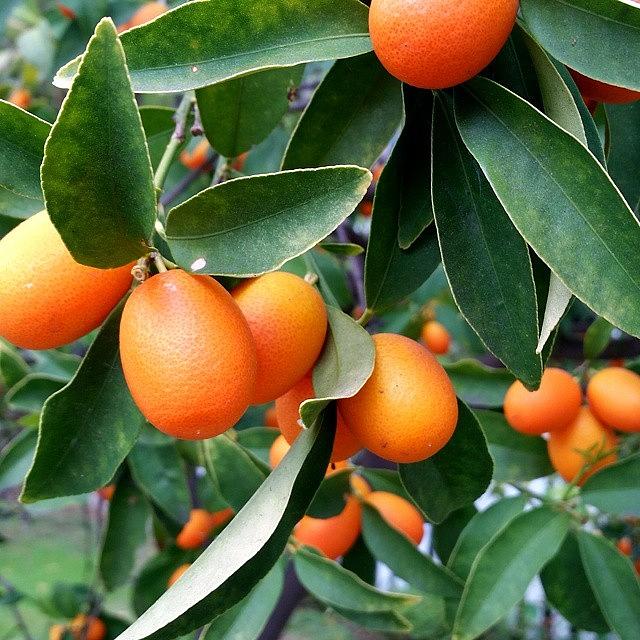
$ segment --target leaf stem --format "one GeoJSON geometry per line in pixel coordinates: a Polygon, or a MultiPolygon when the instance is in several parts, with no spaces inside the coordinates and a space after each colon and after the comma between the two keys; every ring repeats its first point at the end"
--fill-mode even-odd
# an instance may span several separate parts
{"type": "Polygon", "coordinates": [[[367,307],[357,321],[357,322],[360,326],[365,327],[372,318],[373,318],[374,314],[373,310],[367,307]]]}

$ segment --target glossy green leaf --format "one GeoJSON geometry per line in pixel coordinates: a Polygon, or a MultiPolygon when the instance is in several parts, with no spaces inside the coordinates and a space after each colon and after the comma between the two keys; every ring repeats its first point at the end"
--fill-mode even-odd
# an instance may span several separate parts
{"type": "Polygon", "coordinates": [[[335,256],[323,251],[316,247],[299,258],[305,267],[297,274],[303,277],[309,272],[314,273],[318,276],[318,287],[327,305],[342,309],[352,309],[354,302],[352,294],[344,267],[340,260],[335,256]]]}
{"type": "Polygon", "coordinates": [[[450,100],[439,95],[435,102],[432,148],[432,182],[433,206],[444,269],[456,303],[462,314],[490,351],[495,355],[520,379],[529,387],[538,387],[542,374],[542,359],[535,353],[538,337],[536,293],[527,245],[514,227],[476,162],[464,145],[457,131],[450,100]]]}
{"type": "Polygon", "coordinates": [[[151,513],[149,506],[142,493],[126,473],[118,483],[113,497],[109,505],[109,514],[100,557],[100,574],[107,589],[112,590],[124,584],[129,580],[135,565],[137,551],[146,541],[146,525],[151,513]]]}
{"type": "Polygon", "coordinates": [[[640,238],[640,225],[597,160],[582,144],[517,96],[486,79],[477,78],[456,90],[456,119],[464,141],[478,161],[512,220],[525,239],[571,291],[597,313],[631,334],[640,335],[640,265],[637,248],[640,238]]]}
{"type": "Polygon", "coordinates": [[[6,388],[10,388],[16,384],[28,374],[30,370],[29,367],[19,351],[10,344],[0,338],[0,377],[6,388]]]}
{"type": "Polygon", "coordinates": [[[209,475],[220,489],[221,495],[225,500],[235,511],[239,511],[249,500],[261,485],[266,476],[262,471],[253,461],[249,454],[225,433],[215,438],[203,441],[202,448],[205,466],[209,475]]]}
{"type": "Polygon", "coordinates": [[[606,115],[609,126],[609,142],[608,167],[610,175],[622,192],[632,209],[637,215],[640,210],[640,181],[638,177],[637,168],[640,164],[640,100],[630,104],[622,105],[606,105],[606,115]]]}
{"type": "Polygon", "coordinates": [[[605,350],[611,339],[611,335],[614,328],[605,318],[597,318],[589,327],[585,333],[584,337],[583,346],[584,355],[585,359],[595,359],[605,350]]]}
{"type": "Polygon", "coordinates": [[[594,506],[603,512],[621,515],[640,516],[640,454],[635,454],[602,469],[587,479],[582,489],[581,495],[584,502],[594,506]]]}
{"type": "Polygon", "coordinates": [[[33,361],[31,365],[31,370],[37,373],[57,377],[67,381],[71,379],[76,372],[81,362],[81,358],[74,354],[53,349],[44,351],[34,351],[28,352],[29,359],[33,361]]]}
{"type": "Polygon", "coordinates": [[[502,413],[484,410],[475,410],[474,413],[480,424],[488,442],[489,451],[494,462],[494,472],[493,479],[497,482],[514,482],[525,481],[547,476],[554,472],[548,456],[546,441],[540,437],[524,435],[516,431],[508,425],[502,413]]]}
{"type": "Polygon", "coordinates": [[[428,519],[435,523],[441,522],[452,512],[475,501],[487,488],[491,480],[493,469],[493,464],[487,448],[487,443],[477,419],[465,404],[458,400],[459,419],[454,434],[447,444],[433,456],[421,462],[399,465],[400,477],[409,494],[428,519]]]}
{"type": "Polygon", "coordinates": [[[279,429],[263,427],[252,427],[254,428],[243,429],[236,432],[237,441],[242,447],[264,463],[269,465],[269,452],[272,445],[275,440],[280,434],[279,429]]]}
{"type": "Polygon", "coordinates": [[[187,521],[191,507],[191,500],[186,477],[186,469],[173,440],[165,437],[158,432],[158,436],[154,437],[154,428],[148,424],[128,456],[129,467],[134,480],[149,500],[176,523],[182,524],[187,521]]]}
{"type": "Polygon", "coordinates": [[[65,386],[65,381],[59,377],[42,374],[29,374],[23,378],[6,393],[5,400],[12,409],[29,413],[34,413],[39,412],[47,399],[65,386]]]}
{"type": "Polygon", "coordinates": [[[386,71],[372,52],[366,55],[336,62],[320,85],[299,121],[291,139],[283,163],[283,169],[290,169],[349,164],[371,167],[387,145],[403,118],[403,102],[400,82],[386,71]]]}
{"type": "Polygon", "coordinates": [[[321,484],[307,512],[308,515],[317,518],[328,518],[336,516],[344,510],[345,506],[345,496],[350,495],[350,485],[351,469],[343,469],[330,474],[326,477],[321,484]]]}
{"type": "Polygon", "coordinates": [[[269,69],[229,80],[200,89],[196,93],[197,101],[206,135],[215,150],[227,158],[234,158],[264,140],[279,122],[289,107],[289,95],[300,83],[304,66],[269,69]]]}
{"type": "Polygon", "coordinates": [[[630,60],[636,60],[640,55],[640,12],[633,4],[620,2],[616,0],[522,0],[520,5],[526,26],[538,42],[558,60],[588,76],[608,83],[640,90],[640,79],[630,60]],[[597,47],[598,55],[594,55],[594,47],[597,47]]]}
{"type": "Polygon", "coordinates": [[[462,532],[455,546],[447,563],[448,569],[462,580],[466,580],[470,572],[473,562],[485,545],[517,516],[523,512],[527,499],[521,496],[510,498],[503,498],[484,511],[480,512],[473,517],[462,532]]]}
{"type": "Polygon", "coordinates": [[[420,598],[409,594],[385,593],[366,583],[352,573],[348,571],[332,560],[301,547],[296,552],[294,559],[294,564],[297,575],[304,587],[313,595],[328,606],[365,613],[373,613],[383,611],[393,611],[404,605],[417,602],[420,598]]]}
{"type": "Polygon", "coordinates": [[[584,569],[577,540],[574,533],[570,532],[557,554],[542,570],[540,576],[546,596],[550,603],[576,628],[601,633],[609,632],[609,626],[603,616],[584,569]]]}
{"type": "Polygon", "coordinates": [[[581,559],[589,582],[604,617],[615,634],[622,640],[630,640],[640,637],[640,584],[630,559],[623,555],[605,538],[580,530],[577,535],[581,559]]]}
{"type": "Polygon", "coordinates": [[[37,434],[34,430],[26,429],[17,435],[5,446],[4,446],[0,455],[0,491],[17,486],[21,484],[31,464],[35,450],[37,439],[37,434]]]}
{"type": "MultiPolygon", "coordinates": [[[[275,0],[265,3],[261,0],[219,0],[214,2],[188,3],[142,27],[125,32],[121,36],[135,91],[155,93],[184,91],[205,86],[261,69],[296,65],[302,63],[355,56],[371,50],[367,24],[367,8],[356,0],[342,0],[336,3],[331,0],[275,0]]],[[[76,59],[61,69],[53,82],[58,86],[67,87],[76,72],[78,63],[76,59]]]]}
{"type": "Polygon", "coordinates": [[[284,580],[283,561],[276,563],[269,573],[261,580],[245,598],[216,618],[207,628],[202,636],[203,640],[257,640],[277,603],[283,588],[284,580]]]}
{"type": "Polygon", "coordinates": [[[111,314],[90,348],[77,373],[68,385],[49,398],[45,404],[41,416],[37,452],[26,480],[21,499],[27,502],[94,491],[108,483],[132,447],[144,422],[143,418],[130,396],[121,369],[118,346],[120,318],[123,306],[122,302],[111,314]]]}
{"type": "Polygon", "coordinates": [[[102,268],[115,267],[129,263],[145,254],[154,228],[156,203],[150,159],[139,112],[131,89],[123,51],[111,19],[104,19],[99,23],[83,58],[78,75],[66,98],[46,144],[42,172],[42,184],[48,213],[72,255],[80,263],[102,268]]]}
{"type": "Polygon", "coordinates": [[[472,640],[478,637],[502,618],[522,599],[529,584],[542,568],[558,551],[569,529],[570,519],[567,514],[552,511],[549,507],[541,507],[520,515],[498,533],[482,550],[473,563],[456,616],[452,639],[457,640],[472,640]]]}
{"type": "Polygon", "coordinates": [[[447,563],[460,535],[470,520],[478,511],[475,505],[471,504],[453,512],[441,523],[433,526],[432,535],[434,549],[441,561],[445,564],[447,563]]]}
{"type": "Polygon", "coordinates": [[[324,242],[318,246],[324,250],[338,256],[344,256],[353,257],[361,254],[365,251],[360,245],[351,243],[342,243],[324,242]]]}
{"type": "Polygon", "coordinates": [[[452,363],[443,363],[446,371],[454,386],[457,395],[466,403],[473,407],[501,408],[505,394],[509,387],[515,380],[514,376],[506,369],[486,366],[474,359],[465,359],[452,363]]]}
{"type": "Polygon", "coordinates": [[[450,604],[442,598],[437,596],[426,594],[420,594],[422,597],[422,601],[416,605],[406,608],[403,612],[403,616],[408,620],[412,627],[410,637],[414,640],[430,640],[437,638],[443,640],[450,637],[451,629],[450,625],[447,619],[447,609],[450,604]]]}
{"type": "Polygon", "coordinates": [[[332,609],[344,618],[358,626],[375,631],[398,634],[405,634],[412,630],[411,624],[404,614],[397,611],[382,611],[368,612],[354,611],[337,606],[333,606],[332,609]]]}
{"type": "Polygon", "coordinates": [[[2,151],[0,158],[0,214],[13,218],[24,218],[43,209],[44,201],[40,184],[40,167],[44,153],[44,145],[51,128],[49,124],[27,112],[0,99],[0,144],[2,151]]]}
{"type": "Polygon", "coordinates": [[[334,167],[314,170],[294,171],[235,179],[205,190],[172,210],[169,214],[166,228],[168,244],[176,261],[186,269],[203,273],[222,275],[251,276],[278,269],[288,260],[305,252],[332,232],[355,208],[364,195],[371,178],[369,171],[356,167],[334,167]]]}
{"type": "Polygon", "coordinates": [[[413,543],[403,534],[387,523],[375,508],[365,503],[362,506],[362,533],[364,541],[374,556],[389,567],[394,574],[407,582],[414,588],[425,593],[439,595],[446,598],[459,598],[462,593],[463,583],[446,568],[436,564],[430,557],[423,555],[413,543]]]}
{"type": "Polygon", "coordinates": [[[365,544],[361,535],[342,558],[342,566],[356,575],[367,583],[375,586],[376,578],[376,559],[365,544]]]}
{"type": "Polygon", "coordinates": [[[168,640],[197,628],[225,611],[245,597],[263,576],[265,576],[280,556],[295,525],[303,515],[321,481],[329,459],[335,432],[336,414],[335,405],[330,405],[310,428],[301,433],[283,460],[231,522],[191,566],[185,576],[167,591],[120,636],[118,640],[168,640]]]}
{"type": "Polygon", "coordinates": [[[372,469],[363,467],[358,469],[358,474],[364,478],[374,491],[384,491],[396,494],[410,501],[410,497],[402,483],[398,471],[386,469],[372,469]]]}

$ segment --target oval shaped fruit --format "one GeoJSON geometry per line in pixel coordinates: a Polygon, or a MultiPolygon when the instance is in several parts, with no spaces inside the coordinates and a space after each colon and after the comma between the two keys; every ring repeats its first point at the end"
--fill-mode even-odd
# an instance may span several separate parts
{"type": "Polygon", "coordinates": [[[581,94],[586,101],[591,100],[600,103],[624,104],[636,101],[640,99],[640,92],[625,88],[605,83],[588,77],[570,68],[570,72],[581,94]]]}
{"type": "Polygon", "coordinates": [[[275,406],[270,406],[265,412],[263,418],[263,422],[267,427],[274,428],[278,429],[277,415],[276,411],[275,406]]]}
{"type": "Polygon", "coordinates": [[[183,439],[203,439],[218,435],[233,426],[247,409],[253,396],[257,364],[255,346],[248,326],[240,310],[226,290],[211,277],[190,275],[178,268],[151,277],[133,291],[124,308],[120,330],[120,353],[125,378],[134,400],[149,422],[165,433],[183,439]]]}
{"type": "Polygon", "coordinates": [[[294,537],[300,544],[312,547],[320,551],[329,558],[334,560],[346,554],[358,538],[361,528],[361,508],[357,499],[352,496],[347,498],[345,507],[341,513],[331,518],[321,519],[304,516],[296,526],[293,533],[294,537]]]}
{"type": "Polygon", "coordinates": [[[190,567],[192,563],[185,563],[176,568],[169,578],[167,582],[167,587],[169,588],[179,580],[190,567]]]}
{"type": "MultiPolygon", "coordinates": [[[[289,444],[293,443],[301,431],[302,427],[300,423],[300,405],[303,401],[316,397],[313,385],[311,373],[301,380],[285,394],[276,400],[276,411],[278,424],[282,434],[289,444]]],[[[338,410],[336,433],[331,458],[333,462],[345,460],[353,455],[363,447],[345,423],[338,410]]]]}
{"type": "MultiPolygon", "coordinates": [[[[291,447],[283,435],[279,435],[273,442],[269,452],[269,462],[272,469],[278,466],[291,447]]],[[[345,460],[341,461],[332,462],[328,465],[327,470],[325,475],[329,475],[348,466],[348,462],[345,460]]]]}
{"type": "Polygon", "coordinates": [[[185,150],[180,153],[180,162],[187,168],[193,170],[199,169],[207,161],[211,148],[207,139],[205,138],[198,143],[192,151],[185,150]]]}
{"type": "Polygon", "coordinates": [[[69,626],[72,636],[76,640],[102,640],[106,637],[107,631],[106,625],[101,619],[94,616],[87,616],[83,614],[78,614],[71,622],[69,626]]]}
{"type": "Polygon", "coordinates": [[[360,475],[356,473],[352,473],[350,476],[350,487],[353,494],[358,497],[364,497],[371,493],[372,489],[368,482],[360,475]]]}
{"type": "Polygon", "coordinates": [[[215,529],[225,524],[233,517],[234,513],[230,507],[214,513],[209,512],[204,509],[192,509],[189,519],[176,538],[176,542],[177,546],[183,549],[196,549],[203,545],[215,529]]]}
{"type": "Polygon", "coordinates": [[[406,463],[421,461],[435,454],[449,441],[456,427],[458,416],[457,400],[452,384],[443,368],[429,351],[409,338],[393,334],[378,334],[373,336],[376,352],[373,373],[362,389],[353,397],[338,401],[338,408],[347,426],[362,445],[377,455],[393,462],[406,463]]]}
{"type": "Polygon", "coordinates": [[[103,270],[79,264],[72,258],[45,210],[25,220],[0,240],[0,336],[19,347],[29,349],[51,349],[73,342],[98,327],[127,292],[132,281],[130,265],[115,269],[103,270]]]}
{"type": "Polygon", "coordinates": [[[628,536],[624,536],[617,541],[616,546],[620,552],[624,555],[629,556],[629,557],[633,555],[633,544],[632,539],[628,536]]]}
{"type": "Polygon", "coordinates": [[[365,498],[366,502],[376,508],[380,514],[389,525],[402,533],[415,544],[418,545],[422,539],[424,532],[424,520],[418,509],[405,499],[393,493],[382,491],[374,491],[367,494],[365,498]]]}
{"type": "Polygon", "coordinates": [[[421,331],[421,338],[426,347],[433,353],[437,355],[444,355],[449,351],[451,339],[448,331],[442,324],[436,321],[429,321],[424,324],[421,331]]]}
{"type": "MultiPolygon", "coordinates": [[[[587,407],[582,407],[573,423],[564,429],[551,432],[547,443],[549,456],[553,467],[567,482],[572,482],[582,471],[586,463],[595,461],[599,456],[613,450],[617,445],[617,436],[598,421],[587,407]]],[[[617,460],[617,453],[610,453],[591,466],[588,472],[582,476],[578,484],[582,485],[593,473],[617,460]]]]}
{"type": "Polygon", "coordinates": [[[640,432],[640,376],[634,372],[620,367],[610,367],[597,372],[591,379],[587,387],[587,398],[591,409],[596,417],[609,427],[626,432],[640,432]]]}
{"type": "Polygon", "coordinates": [[[369,14],[369,28],[374,50],[384,67],[395,77],[411,85],[426,89],[436,89],[450,87],[466,81],[476,75],[494,59],[506,42],[515,23],[519,2],[515,0],[493,0],[489,2],[477,0],[387,0],[372,0],[369,14]]]}
{"type": "Polygon", "coordinates": [[[539,389],[532,392],[528,391],[520,381],[515,381],[508,390],[504,399],[504,414],[507,421],[515,430],[528,435],[539,435],[543,433],[563,429],[573,422],[578,414],[582,403],[582,393],[578,382],[567,372],[558,368],[548,368],[544,371],[539,389]]]}
{"type": "Polygon", "coordinates": [[[25,88],[18,88],[13,90],[7,99],[7,101],[24,110],[30,109],[31,101],[32,97],[30,91],[25,88]]]}
{"type": "Polygon", "coordinates": [[[316,289],[298,276],[283,272],[273,272],[244,282],[233,290],[232,294],[247,320],[255,341],[258,358],[258,370],[253,404],[260,404],[274,400],[296,385],[313,366],[322,349],[327,329],[327,312],[322,298],[316,289]]]}

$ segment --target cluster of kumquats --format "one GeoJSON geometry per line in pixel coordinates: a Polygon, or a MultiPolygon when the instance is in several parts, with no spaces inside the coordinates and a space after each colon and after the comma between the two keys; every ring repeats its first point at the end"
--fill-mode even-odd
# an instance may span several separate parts
{"type": "Polygon", "coordinates": [[[548,433],[547,441],[549,457],[554,468],[565,480],[579,485],[585,482],[594,472],[617,460],[618,437],[616,433],[640,433],[640,375],[621,367],[612,366],[597,371],[588,381],[586,388],[586,404],[583,403],[583,392],[577,380],[564,370],[550,367],[545,371],[540,388],[530,393],[519,381],[513,383],[504,398],[504,414],[510,425],[519,432],[529,435],[540,435],[548,433]]]}

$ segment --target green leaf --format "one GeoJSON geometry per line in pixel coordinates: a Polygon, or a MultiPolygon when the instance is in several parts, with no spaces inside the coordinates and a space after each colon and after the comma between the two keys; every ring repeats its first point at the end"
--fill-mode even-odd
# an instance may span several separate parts
{"type": "Polygon", "coordinates": [[[344,166],[310,170],[285,172],[235,179],[205,190],[172,210],[169,214],[166,228],[168,244],[176,261],[186,269],[215,275],[253,276],[277,269],[290,259],[305,252],[332,232],[355,208],[364,195],[372,175],[365,169],[344,166]]]}
{"type": "Polygon", "coordinates": [[[146,542],[146,524],[151,513],[148,504],[142,494],[126,473],[118,483],[113,497],[110,503],[108,521],[100,558],[100,574],[107,589],[112,590],[126,583],[129,579],[134,568],[137,550],[146,542]]]}
{"type": "Polygon", "coordinates": [[[520,233],[570,290],[597,313],[629,333],[640,336],[640,263],[637,252],[640,235],[640,226],[608,176],[592,154],[578,141],[517,96],[486,79],[477,78],[456,90],[456,118],[463,139],[482,167],[492,186],[520,233]]]}
{"type": "Polygon", "coordinates": [[[166,592],[120,636],[118,640],[169,640],[193,630],[214,618],[244,598],[279,558],[295,525],[303,515],[320,483],[329,460],[335,431],[336,417],[335,405],[330,405],[310,428],[301,433],[283,460],[231,522],[194,563],[185,575],[186,579],[179,581],[166,592]]]}
{"type": "Polygon", "coordinates": [[[640,584],[630,560],[619,552],[609,541],[602,537],[593,535],[584,531],[579,531],[577,535],[580,553],[585,572],[604,617],[611,628],[622,640],[630,640],[640,637],[640,584]]]}
{"type": "Polygon", "coordinates": [[[547,476],[555,472],[549,460],[546,441],[540,437],[524,435],[511,428],[502,414],[494,411],[480,410],[474,411],[488,442],[489,451],[494,462],[494,472],[493,479],[497,482],[510,482],[531,480],[547,476]]]}
{"type": "Polygon", "coordinates": [[[151,164],[140,116],[130,85],[124,54],[111,19],[104,19],[99,23],[83,57],[78,74],[66,98],[46,144],[42,172],[42,184],[48,214],[77,262],[101,268],[116,267],[129,263],[148,252],[148,244],[154,229],[156,202],[151,164]]]}
{"type": "Polygon", "coordinates": [[[389,593],[382,592],[363,581],[354,574],[348,571],[335,562],[304,548],[300,548],[296,552],[294,558],[294,564],[297,575],[304,587],[314,596],[328,606],[344,610],[368,613],[391,611],[396,610],[403,605],[418,602],[420,598],[409,594],[389,593]]]}
{"type": "Polygon", "coordinates": [[[469,575],[473,562],[482,549],[517,516],[522,513],[527,502],[526,498],[521,496],[510,498],[503,498],[484,511],[477,514],[471,519],[461,534],[455,546],[447,563],[447,568],[454,574],[465,581],[469,575]]]}
{"type": "Polygon", "coordinates": [[[2,450],[0,457],[0,491],[17,486],[21,484],[31,464],[35,450],[37,439],[37,433],[29,429],[25,429],[13,438],[2,450]]]}
{"type": "Polygon", "coordinates": [[[30,371],[29,367],[19,351],[10,344],[0,338],[0,376],[6,388],[10,388],[26,376],[30,371]]]}
{"type": "Polygon", "coordinates": [[[279,599],[284,583],[283,561],[278,561],[271,570],[253,589],[245,598],[216,618],[207,628],[202,636],[202,640],[254,640],[258,639],[279,599]]]}
{"type": "Polygon", "coordinates": [[[372,52],[365,55],[336,62],[320,85],[299,121],[291,139],[283,163],[283,169],[291,169],[348,164],[371,167],[387,145],[403,118],[401,83],[386,71],[372,52]]]}
{"type": "Polygon", "coordinates": [[[634,212],[640,211],[640,180],[638,179],[637,168],[640,164],[640,100],[631,104],[619,105],[606,105],[605,109],[609,127],[609,144],[608,167],[610,175],[622,192],[634,212]]]}
{"type": "Polygon", "coordinates": [[[33,372],[61,378],[66,381],[70,380],[76,372],[81,362],[81,358],[74,354],[53,349],[44,351],[29,351],[29,359],[34,361],[31,367],[33,372]]]}
{"type": "Polygon", "coordinates": [[[402,612],[390,611],[363,612],[350,610],[337,606],[332,606],[333,610],[347,620],[351,621],[355,625],[376,631],[398,634],[403,634],[412,630],[412,625],[402,612]]]}
{"type": "Polygon", "coordinates": [[[445,564],[447,563],[460,535],[470,520],[478,511],[474,505],[470,504],[451,513],[442,523],[433,526],[432,534],[433,538],[434,548],[441,561],[445,564]]]}
{"type": "Polygon", "coordinates": [[[45,142],[51,128],[49,124],[9,103],[0,99],[0,141],[2,148],[0,159],[0,214],[14,218],[24,218],[43,209],[44,201],[40,184],[40,167],[44,153],[45,142]]]}
{"type": "Polygon", "coordinates": [[[596,359],[605,350],[611,339],[611,335],[614,328],[606,319],[599,317],[589,327],[585,333],[584,337],[583,346],[584,355],[585,359],[596,359]]]}
{"type": "Polygon", "coordinates": [[[349,469],[342,469],[327,476],[322,482],[307,512],[308,515],[317,518],[328,518],[336,516],[344,510],[345,506],[345,495],[350,494],[350,479],[352,471],[349,469]]]}
{"type": "Polygon", "coordinates": [[[179,455],[174,441],[168,438],[156,437],[152,432],[156,430],[148,424],[128,456],[129,467],[134,480],[150,501],[175,522],[181,524],[187,521],[191,507],[191,500],[186,478],[186,472],[183,461],[179,455]]]}
{"type": "Polygon", "coordinates": [[[435,523],[441,522],[452,512],[475,501],[487,488],[491,480],[493,466],[484,435],[476,418],[464,403],[458,400],[459,419],[454,434],[445,447],[433,456],[421,462],[399,465],[400,477],[409,494],[428,519],[435,523]]]}
{"type": "Polygon", "coordinates": [[[229,80],[200,89],[196,93],[197,101],[206,135],[215,150],[227,158],[234,158],[264,140],[279,122],[289,107],[289,95],[299,84],[304,70],[303,66],[269,69],[229,80]]]}
{"type": "Polygon", "coordinates": [[[363,502],[362,509],[362,533],[365,543],[375,557],[389,567],[394,574],[407,582],[414,588],[424,593],[438,595],[446,598],[459,599],[462,593],[463,583],[452,573],[446,568],[436,564],[430,557],[424,556],[416,546],[403,534],[388,524],[375,508],[363,502]]]}
{"type": "Polygon", "coordinates": [[[175,122],[173,118],[175,110],[169,107],[151,106],[143,106],[139,108],[142,124],[147,141],[152,167],[156,169],[175,129],[175,122]]]}
{"type": "Polygon", "coordinates": [[[280,435],[280,431],[274,428],[260,427],[252,427],[254,428],[243,429],[236,432],[237,441],[239,445],[265,464],[269,465],[269,452],[272,445],[276,438],[280,435]]]}
{"type": "Polygon", "coordinates": [[[465,359],[452,363],[444,363],[444,367],[454,386],[457,395],[466,403],[474,407],[498,408],[502,407],[504,397],[506,392],[515,379],[513,375],[506,369],[489,367],[474,359],[465,359]]]}
{"type": "Polygon", "coordinates": [[[223,434],[219,436],[202,442],[202,449],[205,466],[209,475],[220,490],[222,496],[225,500],[235,511],[239,511],[256,492],[264,480],[266,476],[256,465],[248,453],[227,435],[223,434]]]}
{"type": "Polygon", "coordinates": [[[604,618],[587,578],[580,554],[578,542],[574,533],[570,532],[557,554],[542,570],[540,576],[546,596],[552,605],[576,628],[601,633],[609,632],[609,626],[604,618]]]}
{"type": "Polygon", "coordinates": [[[25,502],[33,502],[44,499],[83,493],[96,490],[108,483],[132,447],[145,421],[130,396],[122,373],[118,347],[120,319],[124,301],[111,314],[94,341],[76,374],[69,384],[48,399],[42,411],[36,455],[26,480],[21,499],[25,502]]]}
{"type": "Polygon", "coordinates": [[[408,500],[411,499],[400,479],[399,471],[386,469],[371,469],[362,467],[358,469],[358,474],[364,478],[374,491],[384,491],[396,494],[408,500]]]}
{"type": "Polygon", "coordinates": [[[12,409],[29,413],[35,413],[39,412],[47,399],[65,386],[66,381],[56,376],[40,374],[29,374],[23,378],[7,392],[5,399],[6,402],[12,409]]]}
{"type": "Polygon", "coordinates": [[[520,6],[527,28],[541,45],[558,60],[588,76],[608,83],[640,90],[640,78],[629,61],[638,59],[640,55],[640,11],[632,5],[614,0],[522,0],[520,6]],[[594,46],[597,46],[598,55],[594,55],[594,46]]]}
{"type": "MultiPolygon", "coordinates": [[[[291,66],[302,63],[355,56],[372,50],[367,25],[368,11],[358,0],[342,0],[338,3],[328,0],[274,0],[266,4],[261,0],[219,0],[214,3],[206,2],[188,3],[142,27],[125,32],[121,36],[135,91],[156,93],[185,91],[205,86],[262,69],[291,66]]],[[[56,86],[67,87],[77,70],[78,61],[74,60],[61,69],[54,80],[56,86]]]]}
{"type": "Polygon", "coordinates": [[[621,515],[640,516],[640,454],[635,454],[605,468],[588,478],[583,487],[581,493],[583,501],[596,507],[603,512],[621,515]]]}
{"type": "Polygon", "coordinates": [[[457,640],[474,640],[506,615],[522,598],[531,581],[559,549],[569,529],[570,519],[567,514],[555,512],[546,506],[516,516],[507,527],[502,529],[482,550],[473,563],[456,616],[452,639],[457,640]]]}
{"type": "Polygon", "coordinates": [[[324,242],[318,246],[324,250],[338,256],[345,256],[350,257],[357,256],[363,253],[364,249],[360,245],[351,243],[342,243],[324,242]]]}
{"type": "Polygon", "coordinates": [[[342,558],[342,566],[348,570],[355,574],[367,583],[375,586],[376,578],[376,560],[365,544],[361,534],[353,545],[342,558]]]}
{"type": "Polygon", "coordinates": [[[542,374],[542,361],[536,350],[538,331],[536,293],[527,245],[514,227],[476,162],[462,142],[456,129],[451,102],[440,94],[435,101],[432,147],[433,160],[432,171],[433,207],[444,269],[456,303],[462,314],[490,351],[495,355],[520,379],[529,387],[538,387],[542,374]]]}

